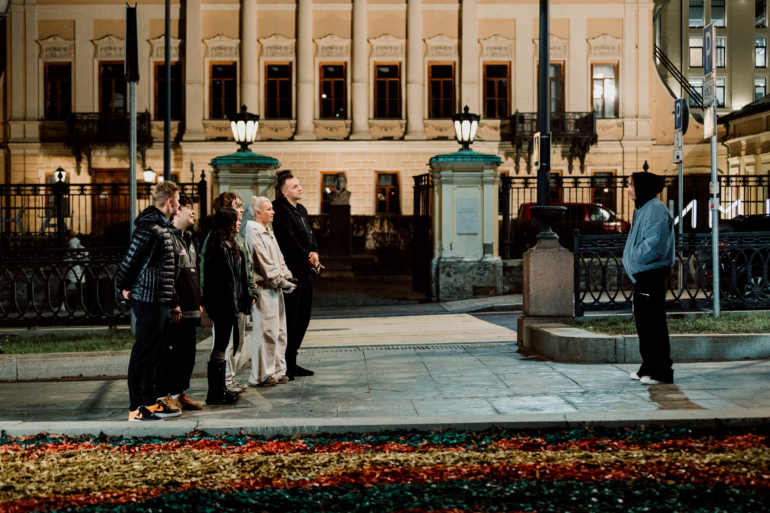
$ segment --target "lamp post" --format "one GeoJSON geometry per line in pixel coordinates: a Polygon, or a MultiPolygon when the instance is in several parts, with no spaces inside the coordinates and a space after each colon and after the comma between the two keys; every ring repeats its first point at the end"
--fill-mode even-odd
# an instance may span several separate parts
{"type": "Polygon", "coordinates": [[[57,239],[59,247],[63,247],[66,230],[64,216],[65,218],[65,197],[68,193],[68,186],[66,183],[66,178],[67,172],[60,166],[55,172],[55,176],[59,179],[52,185],[52,190],[54,194],[55,206],[54,204],[56,219],[57,239]]]}
{"type": "Polygon", "coordinates": [[[258,131],[259,120],[260,116],[256,114],[252,114],[247,111],[246,105],[242,105],[239,113],[229,118],[235,141],[241,146],[238,152],[250,152],[249,145],[255,141],[258,131]]]}
{"type": "Polygon", "coordinates": [[[150,167],[148,167],[143,173],[143,177],[145,182],[148,183],[154,183],[156,178],[156,172],[150,167]]]}
{"type": "Polygon", "coordinates": [[[461,151],[470,151],[470,145],[474,142],[477,131],[480,118],[480,115],[469,113],[469,108],[466,104],[462,113],[459,113],[452,116],[455,132],[457,142],[462,145],[461,151]]]}

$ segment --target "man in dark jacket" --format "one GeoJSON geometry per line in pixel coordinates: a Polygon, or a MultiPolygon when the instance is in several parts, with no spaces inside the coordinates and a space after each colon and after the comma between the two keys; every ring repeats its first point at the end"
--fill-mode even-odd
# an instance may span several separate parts
{"type": "Polygon", "coordinates": [[[175,287],[169,314],[170,322],[167,339],[163,343],[162,353],[156,368],[156,395],[166,403],[181,410],[200,410],[203,406],[188,396],[185,392],[189,387],[195,363],[197,333],[196,328],[201,316],[200,257],[189,230],[194,226],[196,213],[190,197],[182,195],[179,201],[179,209],[169,229],[172,235],[175,259],[175,287]]]}
{"type": "Polygon", "coordinates": [[[654,174],[645,172],[632,174],[628,191],[630,199],[636,202],[632,226],[623,254],[623,266],[634,284],[633,299],[634,316],[639,338],[640,350],[643,362],[639,370],[631,374],[631,378],[648,385],[673,383],[673,372],[665,308],[666,288],[666,279],[675,261],[675,243],[673,218],[663,202],[656,197],[664,189],[664,179],[654,174]]]}
{"type": "Polygon", "coordinates": [[[130,247],[116,273],[116,286],[126,300],[130,299],[136,320],[135,331],[135,340],[130,359],[128,371],[128,385],[130,397],[129,421],[161,420],[165,417],[175,417],[181,415],[181,411],[155,399],[153,387],[153,371],[168,329],[169,306],[173,299],[174,287],[174,256],[172,236],[169,230],[170,220],[177,212],[179,205],[179,190],[175,183],[166,180],[155,187],[152,193],[154,205],[147,208],[134,220],[135,228],[130,247]]]}
{"type": "Polygon", "coordinates": [[[275,214],[272,224],[274,233],[286,263],[294,278],[298,280],[297,286],[293,293],[284,297],[287,322],[287,346],[286,353],[287,375],[291,381],[296,376],[312,376],[314,372],[297,365],[297,355],[310,321],[313,293],[313,278],[323,267],[320,263],[316,241],[309,223],[307,209],[297,202],[303,198],[303,192],[298,179],[288,174],[280,176],[277,187],[283,195],[273,203],[275,214]]]}

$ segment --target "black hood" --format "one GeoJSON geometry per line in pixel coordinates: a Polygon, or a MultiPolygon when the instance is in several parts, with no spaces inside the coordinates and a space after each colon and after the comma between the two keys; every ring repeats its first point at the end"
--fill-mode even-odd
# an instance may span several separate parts
{"type": "Polygon", "coordinates": [[[636,208],[640,208],[649,201],[657,196],[665,188],[664,179],[661,177],[652,173],[646,172],[638,172],[632,174],[633,183],[636,195],[636,208]]]}
{"type": "Polygon", "coordinates": [[[170,226],[170,221],[165,218],[161,211],[154,206],[151,205],[141,212],[137,217],[133,223],[138,227],[142,223],[148,222],[159,225],[164,228],[170,226]]]}

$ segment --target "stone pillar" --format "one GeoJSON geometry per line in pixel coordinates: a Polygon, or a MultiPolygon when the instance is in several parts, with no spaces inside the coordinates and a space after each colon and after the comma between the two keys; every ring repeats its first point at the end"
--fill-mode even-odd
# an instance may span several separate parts
{"type": "Polygon", "coordinates": [[[435,156],[430,161],[434,192],[433,218],[434,236],[434,257],[431,264],[431,279],[432,297],[439,302],[502,294],[503,288],[503,265],[498,253],[497,245],[499,166],[502,162],[498,156],[481,154],[470,151],[460,151],[452,154],[435,156]]]}
{"type": "Polygon", "coordinates": [[[315,140],[314,123],[314,80],[315,68],[313,50],[313,23],[312,0],[298,0],[297,7],[297,127],[294,140],[315,140]]]}
{"type": "Polygon", "coordinates": [[[226,191],[231,191],[240,194],[247,206],[252,196],[264,196],[274,200],[275,196],[274,184],[276,173],[281,163],[275,159],[267,156],[256,154],[250,151],[240,152],[215,158],[210,161],[213,171],[213,198],[226,191]]]}
{"type": "Polygon", "coordinates": [[[26,51],[24,35],[25,23],[25,16],[23,0],[11,0],[9,16],[7,20],[10,46],[14,50],[7,53],[9,59],[8,66],[10,73],[10,108],[10,139],[24,139],[24,123],[20,123],[25,119],[25,57],[26,51]]]}
{"type": "Polygon", "coordinates": [[[260,113],[261,107],[258,103],[258,73],[257,30],[257,9],[256,0],[242,0],[241,25],[241,104],[247,106],[250,112],[260,113]]]}
{"type": "Polygon", "coordinates": [[[477,0],[462,0],[462,26],[461,75],[461,95],[462,101],[460,108],[467,105],[471,112],[481,112],[479,108],[479,57],[477,0]]]}
{"type": "Polygon", "coordinates": [[[368,95],[368,46],[367,35],[368,31],[367,0],[354,0],[353,7],[353,32],[352,89],[352,123],[350,140],[360,140],[371,139],[368,120],[369,114],[368,95]]]}
{"type": "Polygon", "coordinates": [[[424,128],[424,114],[423,99],[424,91],[423,64],[422,9],[422,0],[407,0],[407,92],[407,123],[405,140],[422,140],[426,138],[424,128]]]}
{"type": "Polygon", "coordinates": [[[94,83],[94,60],[93,23],[90,18],[75,20],[75,41],[74,50],[75,56],[72,74],[74,95],[73,112],[92,112],[94,108],[94,96],[98,94],[98,82],[94,83]]]}
{"type": "Polygon", "coordinates": [[[184,44],[185,56],[185,131],[183,139],[187,141],[196,141],[205,139],[203,124],[204,116],[208,117],[208,113],[204,113],[204,77],[202,47],[202,23],[201,0],[187,0],[185,8],[186,31],[184,44]]]}
{"type": "MultiPolygon", "coordinates": [[[[38,37],[38,32],[37,28],[38,22],[37,17],[38,5],[29,5],[29,1],[25,8],[25,24],[26,52],[26,120],[31,121],[37,121],[40,119],[38,101],[38,94],[39,50],[37,41],[38,37]]],[[[26,133],[26,138],[30,138],[32,134],[26,133]]]]}

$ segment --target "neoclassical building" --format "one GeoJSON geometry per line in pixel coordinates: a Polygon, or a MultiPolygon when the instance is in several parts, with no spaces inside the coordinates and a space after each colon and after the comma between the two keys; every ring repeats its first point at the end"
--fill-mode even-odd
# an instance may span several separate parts
{"type": "MultiPolygon", "coordinates": [[[[501,171],[512,176],[534,176],[525,150],[515,148],[509,116],[536,112],[538,55],[538,1],[526,0],[171,0],[171,34],[164,34],[164,2],[151,0],[138,3],[139,78],[137,104],[153,141],[139,165],[162,171],[163,111],[168,100],[172,111],[172,173],[183,182],[193,181],[190,169],[210,171],[210,159],[236,151],[226,116],[243,104],[261,117],[254,151],[277,159],[303,182],[309,213],[321,213],[325,189],[341,171],[347,175],[353,214],[412,213],[412,177],[427,172],[430,157],[457,150],[450,117],[465,105],[482,117],[474,150],[502,157],[501,171]],[[171,99],[164,94],[164,38],[171,37],[171,99]]],[[[44,183],[59,165],[67,170],[70,183],[127,181],[128,155],[126,144],[96,144],[84,140],[72,147],[67,121],[72,113],[106,119],[122,116],[128,106],[123,75],[125,2],[121,0],[10,0],[7,21],[7,62],[0,84],[3,97],[0,183],[44,183]]],[[[598,141],[581,163],[562,148],[554,147],[553,172],[565,176],[625,176],[641,169],[646,159],[657,173],[672,174],[673,100],[653,63],[653,0],[552,0],[550,41],[552,112],[595,113],[598,141]]],[[[696,154],[702,141],[691,135],[696,154]]]]}

